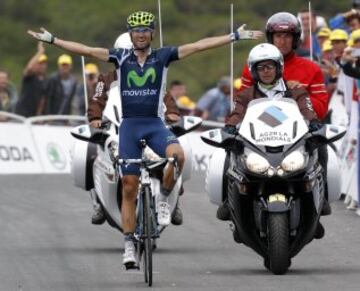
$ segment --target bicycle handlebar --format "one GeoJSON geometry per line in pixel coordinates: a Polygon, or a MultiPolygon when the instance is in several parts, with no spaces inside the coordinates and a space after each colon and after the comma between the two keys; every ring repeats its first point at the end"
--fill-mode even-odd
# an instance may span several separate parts
{"type": "Polygon", "coordinates": [[[166,161],[172,163],[174,163],[177,159],[173,157],[169,158],[160,158],[155,160],[143,159],[118,159],[118,163],[121,165],[126,164],[144,164],[146,165],[152,163],[162,162],[166,161]]]}

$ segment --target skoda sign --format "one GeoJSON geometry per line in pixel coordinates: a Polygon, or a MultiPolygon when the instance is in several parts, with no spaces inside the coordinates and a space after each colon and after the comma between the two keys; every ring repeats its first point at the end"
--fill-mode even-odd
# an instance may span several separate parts
{"type": "Polygon", "coordinates": [[[60,146],[54,143],[48,143],[46,148],[47,154],[48,159],[50,162],[54,167],[55,168],[59,170],[64,170],[66,166],[66,157],[60,146]]]}

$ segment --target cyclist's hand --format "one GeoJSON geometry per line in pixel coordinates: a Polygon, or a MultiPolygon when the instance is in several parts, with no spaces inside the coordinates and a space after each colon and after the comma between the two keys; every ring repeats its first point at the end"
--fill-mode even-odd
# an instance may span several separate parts
{"type": "Polygon", "coordinates": [[[245,30],[246,24],[242,24],[237,30],[237,31],[239,34],[239,39],[235,39],[237,40],[254,39],[259,39],[264,36],[264,33],[260,31],[252,30],[245,30]]]}
{"type": "Polygon", "coordinates": [[[94,128],[99,128],[101,126],[102,122],[100,119],[95,119],[94,121],[93,119],[90,123],[90,126],[94,128]]]}
{"type": "Polygon", "coordinates": [[[54,38],[55,38],[52,34],[43,28],[40,28],[40,31],[42,32],[35,32],[31,30],[26,31],[31,35],[31,36],[40,41],[45,42],[51,44],[54,42],[54,38]]]}

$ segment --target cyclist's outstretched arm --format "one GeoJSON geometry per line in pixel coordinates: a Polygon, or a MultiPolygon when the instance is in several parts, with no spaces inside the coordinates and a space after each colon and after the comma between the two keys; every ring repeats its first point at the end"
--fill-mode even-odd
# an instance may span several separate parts
{"type": "Polygon", "coordinates": [[[221,36],[205,38],[200,40],[196,42],[183,45],[178,48],[178,53],[179,59],[184,58],[198,52],[218,47],[228,44],[235,41],[246,39],[260,39],[264,34],[260,31],[245,30],[245,24],[240,27],[233,33],[229,35],[225,35],[221,36]]]}
{"type": "Polygon", "coordinates": [[[52,44],[67,51],[72,53],[89,57],[95,58],[102,61],[108,61],[109,57],[109,50],[104,48],[98,48],[90,47],[80,43],[69,41],[63,40],[53,36],[50,32],[46,31],[44,28],[40,28],[41,32],[36,32],[29,30],[28,31],[29,34],[36,39],[47,43],[52,44]]]}

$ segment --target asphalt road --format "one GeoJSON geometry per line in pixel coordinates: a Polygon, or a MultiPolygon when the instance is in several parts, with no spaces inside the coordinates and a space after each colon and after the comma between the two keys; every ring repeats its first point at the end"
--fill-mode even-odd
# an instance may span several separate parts
{"type": "MultiPolygon", "coordinates": [[[[74,187],[69,176],[34,176],[0,176],[0,291],[43,291],[104,290],[150,290],[143,281],[143,273],[136,271],[125,271],[121,264],[123,247],[123,241],[120,233],[107,225],[97,226],[90,225],[91,205],[89,195],[85,192],[74,187]]],[[[191,183],[185,185],[186,194],[181,198],[185,221],[182,226],[166,228],[158,242],[158,249],[154,255],[154,285],[152,290],[325,290],[360,290],[360,218],[353,213],[346,210],[342,202],[333,203],[333,216],[322,218],[326,229],[326,236],[321,240],[312,242],[295,258],[288,274],[283,276],[274,276],[263,267],[262,259],[250,249],[234,242],[227,223],[218,221],[215,217],[216,206],[211,205],[203,188],[203,177],[195,177],[191,183]]]]}

